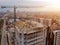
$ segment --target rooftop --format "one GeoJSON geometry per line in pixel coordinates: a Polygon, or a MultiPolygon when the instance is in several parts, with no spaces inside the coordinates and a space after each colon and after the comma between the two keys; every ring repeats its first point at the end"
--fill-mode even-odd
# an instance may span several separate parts
{"type": "Polygon", "coordinates": [[[16,27],[18,28],[19,32],[28,33],[37,32],[35,31],[42,30],[44,26],[44,25],[40,23],[33,21],[28,21],[30,20],[26,21],[20,21],[16,22],[16,27]]]}

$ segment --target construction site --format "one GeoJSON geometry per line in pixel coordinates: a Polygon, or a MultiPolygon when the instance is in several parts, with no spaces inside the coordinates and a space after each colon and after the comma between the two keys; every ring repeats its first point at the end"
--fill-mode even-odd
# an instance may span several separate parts
{"type": "Polygon", "coordinates": [[[13,11],[7,11],[7,12],[2,14],[2,12],[0,15],[2,15],[4,16],[1,16],[0,25],[1,25],[0,28],[1,26],[0,33],[0,45],[60,45],[60,16],[56,16],[58,15],[58,13],[48,12],[42,12],[44,13],[40,12],[24,12],[26,11],[22,12],[17,11],[17,8],[25,8],[23,9],[28,8],[26,9],[33,8],[37,8],[41,6],[1,6],[2,9],[10,8],[8,9],[13,8],[13,11]]]}

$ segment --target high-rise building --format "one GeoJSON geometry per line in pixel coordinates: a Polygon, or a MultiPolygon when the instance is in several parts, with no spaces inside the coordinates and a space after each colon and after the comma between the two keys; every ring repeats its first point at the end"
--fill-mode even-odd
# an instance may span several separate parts
{"type": "Polygon", "coordinates": [[[60,30],[56,30],[55,32],[54,30],[54,45],[60,45],[60,30]]]}
{"type": "MultiPolygon", "coordinates": [[[[43,27],[41,25],[40,26],[32,29],[28,29],[27,28],[23,30],[23,28],[22,29],[20,29],[21,27],[19,26],[19,23],[18,26],[16,26],[16,28],[9,28],[7,32],[5,31],[5,33],[3,35],[5,35],[5,37],[4,38],[2,38],[2,41],[4,39],[6,41],[2,43],[6,43],[5,45],[7,44],[7,45],[10,44],[10,45],[46,45],[46,28],[44,26],[43,27]]],[[[24,27],[25,28],[25,27],[24,27]]]]}

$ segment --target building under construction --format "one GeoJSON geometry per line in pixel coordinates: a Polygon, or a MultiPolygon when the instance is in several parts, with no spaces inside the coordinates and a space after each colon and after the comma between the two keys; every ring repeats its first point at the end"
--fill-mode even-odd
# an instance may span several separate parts
{"type": "Polygon", "coordinates": [[[20,22],[16,22],[16,25],[15,28],[13,27],[8,28],[8,31],[5,30],[4,32],[5,32],[5,34],[3,34],[4,36],[2,36],[2,41],[4,39],[5,41],[2,42],[1,40],[1,45],[45,45],[46,44],[46,28],[42,24],[36,22],[32,25],[31,23],[29,23],[29,21],[28,22],[22,22],[21,20],[20,22]],[[37,26],[39,24],[39,26],[37,26]],[[34,24],[36,24],[34,25],[34,24]],[[5,37],[4,36],[5,36],[5,37]],[[4,38],[3,37],[4,37],[4,38]],[[5,44],[4,44],[5,43],[5,44]]]}

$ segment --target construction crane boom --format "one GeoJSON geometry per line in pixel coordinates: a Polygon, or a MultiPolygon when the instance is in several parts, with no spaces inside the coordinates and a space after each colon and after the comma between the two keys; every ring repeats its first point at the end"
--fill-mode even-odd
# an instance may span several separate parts
{"type": "Polygon", "coordinates": [[[44,6],[1,6],[1,8],[15,8],[13,7],[18,8],[40,8],[44,6]]]}

